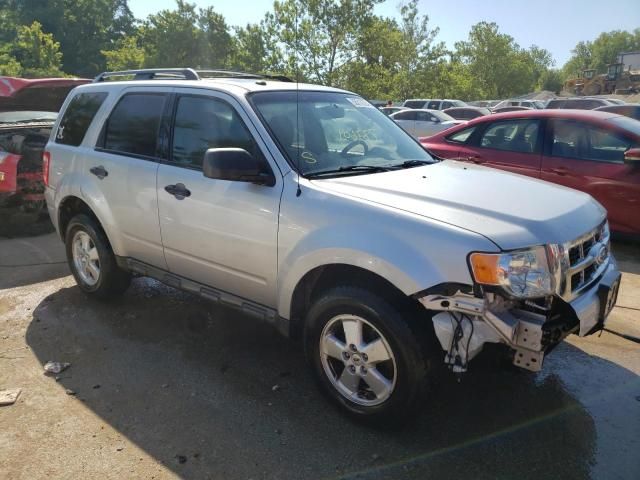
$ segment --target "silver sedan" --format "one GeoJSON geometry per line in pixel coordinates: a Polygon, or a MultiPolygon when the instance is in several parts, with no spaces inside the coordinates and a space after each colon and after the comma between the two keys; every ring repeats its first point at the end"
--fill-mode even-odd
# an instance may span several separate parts
{"type": "Polygon", "coordinates": [[[441,131],[466,122],[461,120],[457,120],[443,112],[438,110],[420,109],[413,109],[396,112],[389,116],[406,131],[415,137],[421,137],[430,136],[441,131]]]}

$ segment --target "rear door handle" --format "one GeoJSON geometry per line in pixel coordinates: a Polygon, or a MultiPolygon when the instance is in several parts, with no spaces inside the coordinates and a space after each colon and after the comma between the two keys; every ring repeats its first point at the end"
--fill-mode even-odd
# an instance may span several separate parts
{"type": "Polygon", "coordinates": [[[108,172],[102,165],[95,167],[90,168],[90,172],[96,176],[101,180],[108,176],[108,172]]]}
{"type": "Polygon", "coordinates": [[[569,171],[567,168],[563,167],[560,167],[558,168],[551,168],[550,171],[559,175],[566,175],[570,172],[569,171]]]}
{"type": "Polygon", "coordinates": [[[177,184],[165,186],[165,191],[172,195],[177,199],[181,200],[185,198],[190,196],[191,194],[190,190],[187,189],[184,184],[178,182],[177,184]]]}

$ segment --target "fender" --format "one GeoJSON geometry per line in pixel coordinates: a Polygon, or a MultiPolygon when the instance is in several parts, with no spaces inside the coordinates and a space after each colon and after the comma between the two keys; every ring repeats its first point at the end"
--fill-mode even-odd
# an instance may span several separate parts
{"type": "MultiPolygon", "coordinates": [[[[344,212],[344,205],[342,214],[349,216],[349,222],[336,221],[308,231],[302,236],[298,236],[304,229],[291,227],[290,223],[299,226],[301,222],[313,226],[314,220],[307,215],[306,221],[285,215],[281,215],[277,304],[279,315],[286,319],[290,319],[292,297],[296,286],[307,273],[320,266],[334,264],[352,265],[369,271],[386,279],[404,293],[410,295],[442,283],[472,284],[466,260],[467,255],[470,251],[483,248],[494,250],[495,246],[482,236],[448,225],[435,223],[410,214],[398,214],[385,215],[383,209],[378,209],[374,217],[371,212],[344,212]],[[376,222],[366,221],[371,218],[376,218],[376,222]],[[428,245],[438,245],[432,249],[428,245]]],[[[326,208],[329,199],[325,198],[325,211],[335,212],[334,217],[341,217],[340,209],[326,208]]],[[[311,197],[311,192],[305,191],[306,197],[311,197]]],[[[366,210],[376,207],[366,206],[366,210]]]]}

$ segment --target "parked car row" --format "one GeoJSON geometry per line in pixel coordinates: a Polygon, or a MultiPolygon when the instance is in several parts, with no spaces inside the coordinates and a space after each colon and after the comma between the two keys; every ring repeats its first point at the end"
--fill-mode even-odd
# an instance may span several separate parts
{"type": "Polygon", "coordinates": [[[552,110],[531,110],[499,114],[482,117],[427,138],[419,139],[428,151],[441,158],[454,159],[497,168],[545,180],[589,193],[607,209],[611,226],[614,231],[635,236],[640,235],[640,121],[609,112],[595,111],[550,109],[552,110]]]}

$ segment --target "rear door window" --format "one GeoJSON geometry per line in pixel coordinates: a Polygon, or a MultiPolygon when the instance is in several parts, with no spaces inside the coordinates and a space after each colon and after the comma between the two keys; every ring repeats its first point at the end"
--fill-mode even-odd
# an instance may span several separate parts
{"type": "Polygon", "coordinates": [[[431,109],[438,110],[440,107],[440,101],[429,101],[426,107],[427,109],[431,109]]]}
{"type": "Polygon", "coordinates": [[[95,115],[107,96],[106,92],[92,92],[88,93],[80,93],[73,97],[64,113],[57,130],[55,138],[56,143],[74,146],[79,146],[82,142],[87,131],[95,115]]]}
{"type": "Polygon", "coordinates": [[[614,132],[595,126],[573,121],[556,119],[552,123],[553,133],[551,151],[552,156],[596,161],[610,163],[624,163],[624,152],[630,148],[637,148],[638,144],[614,132]]]}
{"type": "Polygon", "coordinates": [[[112,112],[105,126],[103,149],[114,152],[146,157],[156,157],[158,132],[167,96],[162,93],[129,93],[122,97],[112,112]]]}
{"type": "Polygon", "coordinates": [[[537,147],[537,143],[539,126],[539,120],[533,119],[521,119],[515,120],[496,122],[492,123],[484,132],[480,141],[480,146],[486,148],[523,153],[534,153],[537,147]]]}

